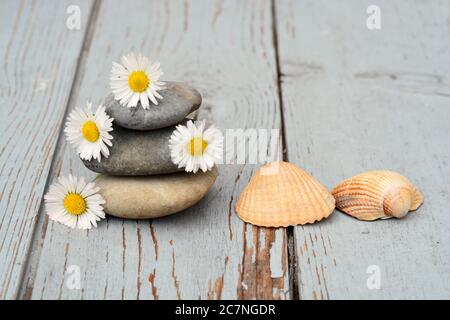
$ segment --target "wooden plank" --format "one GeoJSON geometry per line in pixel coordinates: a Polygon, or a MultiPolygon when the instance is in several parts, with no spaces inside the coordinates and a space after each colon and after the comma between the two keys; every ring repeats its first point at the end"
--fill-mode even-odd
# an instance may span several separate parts
{"type": "MultiPolygon", "coordinates": [[[[285,298],[289,297],[287,272],[286,237],[284,230],[260,229],[243,224],[234,213],[234,204],[239,193],[247,182],[254,169],[254,165],[221,165],[219,178],[209,195],[198,205],[181,214],[151,221],[139,221],[110,218],[100,224],[98,229],[87,232],[68,229],[58,224],[42,222],[44,239],[35,281],[26,291],[32,298],[167,299],[285,298]],[[80,289],[70,289],[71,276],[76,269],[80,271],[80,289]]],[[[161,61],[166,79],[186,81],[199,89],[204,98],[199,117],[215,122],[221,128],[279,128],[280,120],[274,47],[272,42],[271,7],[269,1],[237,1],[133,1],[110,1],[102,3],[93,35],[92,47],[86,54],[83,72],[72,107],[85,104],[86,98],[98,103],[110,92],[108,81],[111,63],[130,50],[139,51],[161,61]]],[[[71,147],[62,139],[56,162],[54,175],[71,173],[92,178],[94,174],[86,170],[71,147]]]]}
{"type": "Polygon", "coordinates": [[[81,29],[70,31],[66,26],[67,9],[71,1],[52,1],[1,1],[0,6],[0,56],[2,61],[0,91],[0,213],[0,299],[12,299],[16,297],[40,205],[57,139],[56,140],[67,104],[78,59],[84,38],[86,19],[90,13],[90,1],[77,1],[82,14],[81,29]]]}
{"type": "Polygon", "coordinates": [[[276,11],[285,126],[289,160],[308,170],[330,189],[345,178],[367,170],[388,169],[399,171],[411,179],[423,192],[426,203],[415,213],[411,213],[406,219],[371,222],[359,221],[336,211],[330,219],[314,225],[295,228],[297,263],[298,293],[302,299],[405,298],[450,298],[450,242],[448,206],[449,202],[450,124],[449,102],[450,42],[442,40],[448,38],[448,19],[450,15],[450,3],[446,1],[376,1],[381,10],[381,30],[370,31],[366,26],[366,9],[372,1],[349,0],[332,3],[328,1],[292,1],[277,1],[276,11]],[[380,271],[380,290],[370,290],[367,285],[372,265],[380,271]]]}

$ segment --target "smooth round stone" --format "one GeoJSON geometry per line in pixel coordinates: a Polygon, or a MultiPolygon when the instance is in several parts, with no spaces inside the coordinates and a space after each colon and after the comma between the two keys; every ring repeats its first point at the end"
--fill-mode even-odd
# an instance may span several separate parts
{"type": "Polygon", "coordinates": [[[98,173],[106,173],[112,175],[151,175],[171,173],[184,171],[184,168],[180,168],[172,162],[170,154],[169,143],[170,137],[175,129],[175,126],[152,131],[139,131],[127,129],[114,125],[114,130],[110,132],[113,137],[112,143],[112,147],[109,148],[110,154],[108,158],[102,157],[100,162],[93,159],[91,161],[83,160],[84,165],[89,169],[98,173]]]}
{"type": "Polygon", "coordinates": [[[171,126],[180,123],[186,116],[200,107],[202,100],[200,93],[193,88],[183,83],[177,82],[166,82],[165,89],[158,91],[164,99],[158,100],[158,105],[150,104],[149,109],[144,109],[139,102],[136,107],[130,108],[120,105],[119,101],[115,100],[113,93],[106,98],[105,106],[107,114],[114,118],[114,122],[120,126],[131,129],[138,130],[153,130],[171,126]]]}
{"type": "Polygon", "coordinates": [[[176,213],[186,209],[192,206],[198,202],[207,194],[214,183],[218,174],[217,168],[213,168],[212,171],[192,173],[178,173],[165,175],[134,177],[103,175],[99,176],[96,180],[96,185],[100,187],[100,193],[106,201],[104,208],[107,213],[116,217],[137,219],[156,218],[176,213]]]}

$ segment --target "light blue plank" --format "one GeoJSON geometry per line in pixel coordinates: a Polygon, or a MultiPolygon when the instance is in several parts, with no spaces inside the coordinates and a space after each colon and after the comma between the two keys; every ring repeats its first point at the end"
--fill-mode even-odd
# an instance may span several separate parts
{"type": "Polygon", "coordinates": [[[382,299],[417,298],[450,298],[450,219],[449,210],[450,116],[449,107],[450,87],[450,42],[446,41],[449,31],[450,3],[446,1],[370,1],[349,0],[336,2],[325,1],[292,1],[277,1],[277,14],[286,135],[289,160],[309,171],[330,189],[345,178],[367,170],[388,169],[403,173],[424,193],[425,203],[418,211],[401,220],[362,222],[336,211],[327,221],[310,226],[295,228],[296,244],[298,256],[297,272],[300,298],[317,299],[378,298],[382,299]],[[366,8],[375,3],[381,8],[381,29],[372,31],[366,27],[366,8]],[[370,290],[366,283],[370,275],[366,271],[371,264],[380,267],[380,290],[370,290]]]}
{"type": "MultiPolygon", "coordinates": [[[[68,99],[84,35],[84,28],[78,31],[71,31],[64,25],[67,17],[66,10],[72,1],[0,1],[0,58],[2,66],[0,72],[0,178],[0,299],[10,299],[16,297],[41,201],[66,104],[68,99]]],[[[90,11],[89,1],[76,1],[82,10],[82,28],[90,11]]]]}

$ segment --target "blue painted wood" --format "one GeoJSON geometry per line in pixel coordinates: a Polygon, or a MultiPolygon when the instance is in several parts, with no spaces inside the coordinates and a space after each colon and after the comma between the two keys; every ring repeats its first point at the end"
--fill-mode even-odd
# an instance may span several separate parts
{"type": "Polygon", "coordinates": [[[383,299],[450,298],[450,218],[449,213],[450,113],[448,109],[450,93],[450,42],[445,40],[449,32],[450,3],[446,1],[370,1],[348,0],[333,3],[329,1],[295,1],[277,1],[277,21],[285,127],[287,141],[288,159],[310,172],[330,189],[344,179],[366,170],[387,169],[398,171],[408,177],[424,193],[425,203],[417,212],[411,213],[404,219],[372,222],[359,221],[336,211],[331,217],[322,223],[295,228],[299,297],[305,299],[353,299],[358,298],[383,299]],[[381,29],[372,31],[366,27],[367,7],[376,3],[381,11],[381,29]],[[379,270],[380,288],[374,290],[374,277],[379,270]]]}
{"type": "Polygon", "coordinates": [[[82,29],[73,32],[66,27],[67,7],[72,3],[68,1],[0,1],[0,59],[1,63],[0,76],[0,210],[0,299],[12,299],[16,297],[20,286],[21,278],[46,182],[62,119],[64,114],[85,32],[86,18],[90,12],[90,1],[76,1],[82,13],[82,29]]]}
{"type": "Polygon", "coordinates": [[[449,95],[449,45],[446,26],[450,10],[448,1],[378,1],[382,19],[382,30],[370,31],[366,28],[367,7],[371,2],[348,0],[338,4],[322,1],[275,1],[275,12],[269,1],[215,1],[193,2],[171,1],[97,2],[79,1],[83,27],[78,31],[69,31],[65,26],[67,2],[22,2],[4,1],[0,3],[0,54],[3,64],[0,88],[0,171],[0,242],[0,298],[68,299],[265,298],[289,298],[286,231],[252,227],[241,222],[234,213],[235,201],[254,170],[254,166],[224,165],[220,167],[221,175],[210,195],[197,206],[181,214],[152,221],[137,221],[109,218],[90,232],[72,230],[48,221],[40,205],[47,180],[53,182],[58,175],[69,173],[94,178],[63,139],[59,141],[50,171],[50,164],[71,90],[70,110],[89,99],[99,104],[109,91],[108,79],[111,62],[131,50],[141,51],[161,61],[166,79],[186,81],[202,91],[204,101],[199,117],[214,121],[222,128],[271,128],[280,126],[275,53],[278,49],[288,158],[310,172],[330,189],[343,179],[365,170],[386,168],[399,171],[409,177],[424,193],[426,204],[403,220],[360,222],[336,211],[328,220],[314,225],[295,228],[296,271],[299,297],[305,299],[366,298],[450,298],[449,220],[446,210],[448,204],[450,147],[450,115],[446,110],[449,95]],[[370,290],[367,285],[368,271],[380,270],[380,290],[370,290]],[[273,12],[275,16],[278,47],[273,46],[273,12]],[[79,274],[80,287],[72,287],[79,274]],[[84,41],[83,53],[77,62],[84,41]]]}

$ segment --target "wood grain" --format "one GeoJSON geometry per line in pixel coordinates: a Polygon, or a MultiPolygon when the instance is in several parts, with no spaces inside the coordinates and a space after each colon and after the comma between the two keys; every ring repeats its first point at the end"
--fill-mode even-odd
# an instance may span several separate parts
{"type": "Polygon", "coordinates": [[[66,27],[67,9],[71,1],[1,1],[0,6],[0,55],[1,65],[0,76],[2,80],[0,84],[0,218],[0,299],[12,299],[16,297],[20,286],[21,278],[43,194],[62,119],[65,111],[84,37],[86,21],[84,17],[90,16],[91,1],[77,1],[82,13],[81,29],[72,31],[66,27]]]}
{"type": "Polygon", "coordinates": [[[366,9],[372,1],[347,0],[334,3],[327,1],[291,1],[277,1],[276,10],[285,130],[287,141],[288,159],[310,172],[330,189],[345,178],[367,170],[388,169],[397,171],[407,176],[424,193],[425,203],[421,208],[404,219],[372,222],[362,222],[336,211],[328,220],[314,225],[295,228],[299,297],[305,299],[336,299],[377,298],[383,299],[450,298],[450,240],[448,207],[449,203],[450,123],[449,103],[450,43],[446,40],[449,30],[450,2],[443,1],[376,1],[381,10],[381,30],[370,31],[366,26],[366,9]],[[380,290],[371,290],[367,287],[368,269],[372,265],[379,266],[381,285],[380,290]]]}
{"type": "MultiPolygon", "coordinates": [[[[69,230],[61,225],[43,220],[37,238],[41,239],[42,249],[30,260],[38,266],[32,269],[37,274],[26,285],[23,297],[37,299],[47,298],[118,299],[184,299],[289,298],[285,230],[261,229],[242,223],[234,213],[234,204],[239,193],[247,182],[255,167],[251,165],[221,165],[219,178],[209,195],[198,205],[180,214],[151,221],[138,221],[109,218],[101,223],[98,229],[89,231],[69,230]],[[80,289],[70,289],[69,283],[75,274],[69,274],[68,270],[80,270],[80,289]]],[[[269,1],[106,1],[101,4],[92,32],[92,43],[83,56],[80,68],[80,77],[75,85],[74,98],[69,108],[83,105],[88,98],[98,104],[110,91],[108,81],[111,63],[127,52],[135,50],[161,61],[165,79],[184,81],[198,88],[204,97],[199,117],[214,122],[222,129],[253,128],[280,128],[280,118],[275,57],[273,41],[271,7],[269,1]]],[[[95,175],[88,171],[77,157],[73,149],[62,139],[53,165],[52,182],[57,175],[71,173],[91,178],[95,175]]]]}

